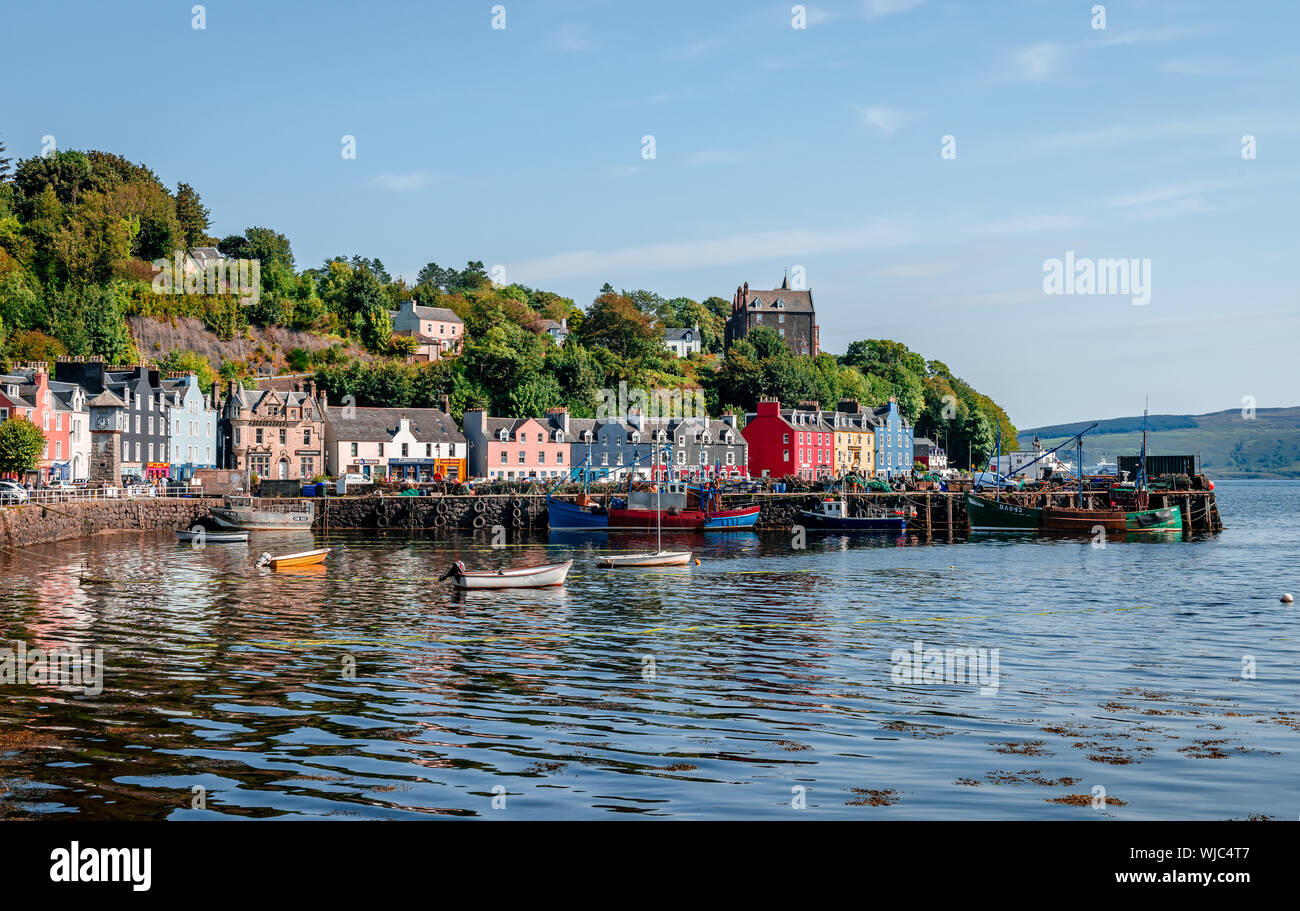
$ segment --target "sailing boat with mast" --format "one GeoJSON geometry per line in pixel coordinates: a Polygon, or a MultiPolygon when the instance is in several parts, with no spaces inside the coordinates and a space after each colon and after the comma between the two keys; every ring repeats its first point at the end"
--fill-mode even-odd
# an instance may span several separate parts
{"type": "Polygon", "coordinates": [[[597,564],[604,568],[649,567],[680,566],[689,564],[692,557],[692,551],[665,551],[662,546],[662,523],[661,492],[664,481],[658,475],[657,459],[660,449],[656,447],[652,452],[652,473],[656,496],[656,510],[657,551],[651,552],[609,555],[600,559],[597,564]]]}
{"type": "MultiPolygon", "coordinates": [[[[995,495],[992,499],[969,492],[965,495],[970,528],[972,532],[993,533],[1013,533],[1036,532],[1040,525],[1041,509],[1001,500],[1001,478],[996,486],[995,495]]],[[[989,469],[996,472],[1001,463],[1001,430],[999,422],[996,440],[996,457],[989,469]]]]}

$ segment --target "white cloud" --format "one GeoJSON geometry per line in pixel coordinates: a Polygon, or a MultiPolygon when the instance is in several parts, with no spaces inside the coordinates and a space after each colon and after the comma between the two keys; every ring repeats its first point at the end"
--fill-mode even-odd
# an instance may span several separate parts
{"type": "Polygon", "coordinates": [[[1061,46],[1053,43],[1047,42],[1027,46],[1017,50],[1012,58],[1019,78],[1029,81],[1042,81],[1055,73],[1063,54],[1061,46]]]}
{"type": "Polygon", "coordinates": [[[863,123],[875,128],[886,136],[893,136],[907,119],[903,113],[894,109],[883,106],[875,106],[866,108],[858,108],[863,123]]]}
{"type": "Polygon", "coordinates": [[[908,11],[914,9],[922,4],[925,0],[865,0],[863,7],[866,17],[873,20],[908,11]]]}
{"type": "Polygon", "coordinates": [[[429,173],[424,171],[414,171],[403,173],[395,173],[387,172],[379,174],[372,178],[373,182],[384,189],[394,192],[407,192],[422,188],[428,184],[430,179],[429,173]]]}

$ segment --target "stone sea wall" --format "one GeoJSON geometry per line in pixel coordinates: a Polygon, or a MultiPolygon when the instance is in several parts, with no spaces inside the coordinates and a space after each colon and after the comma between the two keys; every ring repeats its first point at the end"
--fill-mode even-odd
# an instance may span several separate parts
{"type": "Polygon", "coordinates": [[[159,530],[189,527],[198,519],[208,514],[210,506],[219,503],[216,499],[198,498],[114,499],[105,499],[8,506],[0,509],[0,544],[17,547],[53,542],[97,534],[101,532],[136,529],[159,530]]]}

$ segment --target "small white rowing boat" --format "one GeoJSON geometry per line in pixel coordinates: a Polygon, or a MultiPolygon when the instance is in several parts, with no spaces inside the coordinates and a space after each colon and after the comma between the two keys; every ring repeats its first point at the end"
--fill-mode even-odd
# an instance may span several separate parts
{"type": "Polygon", "coordinates": [[[246,532],[211,531],[206,529],[184,530],[177,529],[176,534],[180,542],[200,544],[216,544],[247,543],[250,535],[246,532]]]}
{"type": "Polygon", "coordinates": [[[467,571],[461,561],[456,561],[448,571],[438,581],[450,578],[454,586],[461,589],[488,589],[537,588],[562,585],[574,561],[570,560],[565,562],[511,570],[485,571],[467,571]]]}
{"type": "Polygon", "coordinates": [[[610,555],[599,559],[598,564],[604,568],[681,566],[689,564],[692,557],[692,552],[661,551],[655,552],[610,555]]]}

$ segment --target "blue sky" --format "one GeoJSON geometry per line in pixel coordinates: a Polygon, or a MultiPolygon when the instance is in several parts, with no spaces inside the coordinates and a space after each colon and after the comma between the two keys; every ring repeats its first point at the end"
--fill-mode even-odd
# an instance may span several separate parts
{"type": "Polygon", "coordinates": [[[492,29],[493,3],[212,2],[205,3],[206,29],[193,29],[191,2],[45,3],[9,7],[0,134],[14,158],[37,154],[47,134],[62,148],[106,149],[151,166],[166,183],[191,182],[211,209],[215,234],[263,224],[288,234],[301,268],[335,254],[377,256],[394,272],[412,276],[424,263],[504,265],[506,278],[589,302],[602,283],[692,297],[729,296],[739,282],[773,288],[787,268],[802,266],[817,306],[824,350],[839,353],[855,338],[892,337],[947,365],[1004,404],[1019,426],[1137,413],[1149,393],[1153,411],[1172,413],[1237,408],[1248,394],[1262,407],[1300,404],[1300,292],[1296,277],[1300,124],[1295,89],[1300,82],[1300,3],[1131,0],[1104,3],[1106,29],[1093,29],[1093,3],[1068,0],[874,0],[806,5],[806,29],[792,28],[792,3],[505,1],[505,29],[492,29]],[[1140,307],[1124,295],[1062,296],[1043,292],[1044,262],[1072,250],[1077,257],[1151,260],[1151,303],[1140,307]],[[356,159],[342,158],[342,136],[356,137],[356,159]],[[956,158],[941,157],[943,136],[955,136],[956,158]],[[1245,134],[1255,136],[1256,158],[1241,157],[1245,134]],[[643,158],[643,136],[654,136],[655,158],[643,158]]]}

